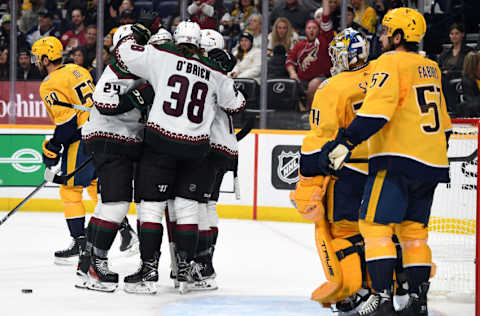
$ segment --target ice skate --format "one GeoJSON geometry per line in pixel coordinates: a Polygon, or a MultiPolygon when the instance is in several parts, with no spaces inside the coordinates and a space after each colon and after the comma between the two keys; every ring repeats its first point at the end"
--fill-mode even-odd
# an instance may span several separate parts
{"type": "Polygon", "coordinates": [[[177,279],[179,283],[179,293],[182,294],[188,293],[190,289],[189,284],[193,282],[193,280],[191,276],[191,265],[184,259],[177,257],[177,261],[178,269],[177,279]]]}
{"type": "Polygon", "coordinates": [[[91,258],[89,270],[88,269],[89,282],[87,286],[89,289],[104,292],[113,292],[117,289],[118,285],[118,273],[113,272],[109,270],[108,263],[108,259],[98,257],[94,255],[91,258]]]}
{"type": "Polygon", "coordinates": [[[361,304],[367,300],[371,294],[370,290],[366,288],[361,288],[356,293],[348,297],[344,300],[335,304],[335,309],[336,315],[343,316],[351,316],[355,315],[361,304]]]}
{"type": "Polygon", "coordinates": [[[88,288],[89,279],[88,274],[88,272],[90,264],[90,253],[84,251],[79,257],[76,274],[77,278],[75,285],[76,288],[85,289],[83,288],[88,288]]]}
{"type": "Polygon", "coordinates": [[[369,296],[367,300],[361,304],[357,309],[356,316],[396,316],[397,314],[394,309],[393,306],[391,293],[386,291],[374,294],[369,296]]]}
{"type": "Polygon", "coordinates": [[[191,290],[200,291],[212,290],[216,290],[218,287],[215,280],[215,273],[212,266],[207,263],[208,260],[201,260],[204,259],[209,259],[207,258],[198,258],[197,262],[193,262],[191,269],[191,274],[193,282],[190,286],[191,290]]]}
{"type": "Polygon", "coordinates": [[[78,262],[78,258],[82,248],[84,250],[86,243],[86,239],[83,235],[82,237],[74,238],[68,248],[63,250],[57,251],[54,254],[54,259],[55,257],[54,263],[60,265],[74,265],[78,262]]]}
{"type": "Polygon", "coordinates": [[[427,297],[427,293],[429,288],[430,282],[425,282],[420,285],[420,291],[419,295],[412,293],[410,294],[408,302],[404,309],[398,311],[397,316],[428,316],[427,297]]]}
{"type": "Polygon", "coordinates": [[[157,294],[158,270],[158,258],[151,260],[143,261],[138,271],[135,273],[124,278],[124,288],[125,292],[137,294],[157,294]]]}
{"type": "Polygon", "coordinates": [[[179,287],[179,283],[177,279],[176,273],[173,270],[173,268],[170,273],[170,279],[172,279],[174,283],[174,288],[178,288],[179,287]]]}
{"type": "Polygon", "coordinates": [[[126,256],[131,256],[135,255],[139,253],[139,241],[136,233],[135,232],[128,223],[129,222],[123,222],[121,227],[119,231],[120,231],[121,240],[120,251],[120,252],[126,256]]]}

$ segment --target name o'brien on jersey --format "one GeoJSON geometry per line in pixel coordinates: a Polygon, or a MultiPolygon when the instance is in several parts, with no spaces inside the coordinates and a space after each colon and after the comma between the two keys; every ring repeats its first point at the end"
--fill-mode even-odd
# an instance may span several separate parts
{"type": "Polygon", "coordinates": [[[176,69],[179,71],[183,71],[189,74],[192,74],[206,80],[210,80],[210,72],[211,71],[206,68],[193,64],[187,61],[179,60],[178,59],[176,69]]]}

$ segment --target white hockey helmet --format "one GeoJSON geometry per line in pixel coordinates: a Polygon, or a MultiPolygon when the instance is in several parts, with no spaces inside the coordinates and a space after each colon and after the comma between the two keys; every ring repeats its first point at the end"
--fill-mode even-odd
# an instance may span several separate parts
{"type": "Polygon", "coordinates": [[[132,24],[128,24],[118,27],[113,36],[113,47],[116,47],[119,41],[129,35],[132,35],[133,33],[132,28],[132,24]]]}
{"type": "Polygon", "coordinates": [[[167,42],[169,42],[173,40],[171,33],[166,30],[167,29],[161,28],[153,35],[152,35],[148,41],[148,44],[163,44],[167,42]]]}
{"type": "Polygon", "coordinates": [[[214,30],[210,29],[204,29],[202,30],[201,31],[201,36],[200,47],[204,49],[207,53],[214,48],[223,49],[225,45],[223,36],[218,32],[214,30]]]}
{"type": "Polygon", "coordinates": [[[175,30],[173,37],[175,44],[191,44],[199,48],[201,37],[201,31],[199,26],[197,23],[189,21],[183,21],[178,24],[175,30]]]}

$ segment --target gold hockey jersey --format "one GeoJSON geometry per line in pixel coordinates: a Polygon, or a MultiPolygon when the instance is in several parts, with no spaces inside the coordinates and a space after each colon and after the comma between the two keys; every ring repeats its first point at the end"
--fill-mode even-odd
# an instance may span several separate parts
{"type": "MultiPolygon", "coordinates": [[[[367,85],[373,64],[369,63],[364,67],[360,69],[352,71],[344,71],[324,81],[316,91],[312,105],[312,109],[310,113],[310,123],[311,129],[303,141],[301,151],[303,155],[311,155],[319,152],[324,144],[328,141],[335,139],[338,129],[342,127],[346,128],[352,122],[355,117],[357,112],[361,107],[366,94],[367,85]]],[[[368,159],[368,153],[367,142],[363,142],[353,150],[351,158],[355,158],[368,159]]],[[[348,163],[344,166],[367,175],[368,169],[367,163],[348,163]]]]}
{"type": "Polygon", "coordinates": [[[94,87],[93,81],[89,72],[84,68],[75,64],[65,64],[60,66],[46,77],[41,84],[40,89],[40,95],[44,101],[48,113],[55,125],[60,125],[70,120],[77,114],[77,124],[79,128],[85,124],[89,116],[89,112],[79,110],[57,105],[54,104],[56,100],[66,103],[91,107],[93,103],[92,98],[94,87]]]}
{"type": "Polygon", "coordinates": [[[377,61],[374,66],[363,105],[357,114],[360,117],[384,118],[389,122],[368,140],[369,146],[370,170],[388,169],[411,170],[418,168],[421,174],[430,174],[437,179],[448,179],[448,163],[446,141],[446,133],[452,128],[441,86],[441,73],[437,63],[416,53],[394,51],[383,54],[377,61]]]}

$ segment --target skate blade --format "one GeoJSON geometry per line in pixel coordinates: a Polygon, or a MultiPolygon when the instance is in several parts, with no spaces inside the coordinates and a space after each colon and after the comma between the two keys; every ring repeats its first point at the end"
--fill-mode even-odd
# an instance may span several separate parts
{"type": "Polygon", "coordinates": [[[89,277],[89,280],[87,286],[88,289],[91,290],[103,292],[115,292],[118,287],[118,283],[105,282],[101,282],[96,279],[92,277],[89,277]]]}
{"type": "Polygon", "coordinates": [[[88,276],[85,274],[77,271],[76,276],[77,274],[77,280],[74,285],[75,288],[82,289],[88,289],[89,281],[88,276]]]}
{"type": "Polygon", "coordinates": [[[178,287],[180,295],[181,294],[185,294],[189,292],[190,290],[188,283],[189,282],[179,282],[179,287],[178,287]]]}
{"type": "Polygon", "coordinates": [[[177,279],[173,279],[174,284],[174,288],[179,288],[180,284],[180,283],[177,279]]]}
{"type": "Polygon", "coordinates": [[[157,289],[156,282],[141,282],[137,283],[124,283],[124,291],[128,293],[137,294],[147,294],[152,295],[157,293],[157,289]]]}
{"type": "Polygon", "coordinates": [[[67,258],[54,257],[54,264],[58,265],[62,265],[67,266],[74,265],[78,264],[78,256],[75,256],[67,258]]]}
{"type": "Polygon", "coordinates": [[[209,278],[204,280],[199,281],[195,281],[194,283],[190,285],[190,289],[193,291],[209,291],[216,290],[219,288],[218,287],[215,280],[213,278],[209,278]]]}

